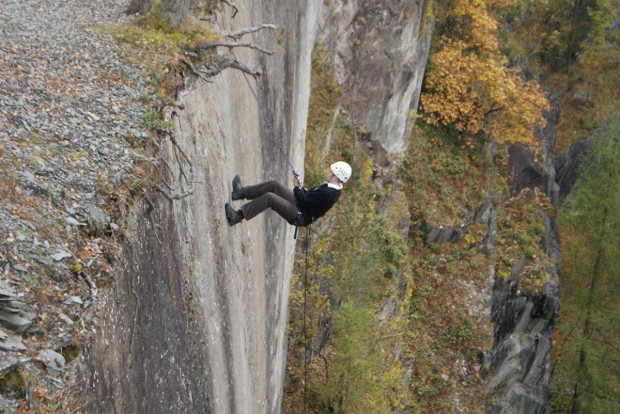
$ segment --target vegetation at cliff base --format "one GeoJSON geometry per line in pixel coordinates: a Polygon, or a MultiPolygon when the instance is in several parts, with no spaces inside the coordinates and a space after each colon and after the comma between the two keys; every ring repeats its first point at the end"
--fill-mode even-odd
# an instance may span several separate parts
{"type": "Polygon", "coordinates": [[[618,335],[618,235],[618,174],[620,167],[618,148],[618,109],[620,105],[620,91],[617,86],[620,81],[620,29],[618,22],[620,3],[616,0],[552,0],[543,2],[518,1],[504,11],[502,31],[506,53],[524,59],[533,73],[539,74],[552,94],[559,117],[555,153],[566,153],[573,142],[594,136],[595,144],[580,172],[579,181],[558,211],[558,222],[562,245],[561,300],[560,314],[553,342],[554,365],[551,382],[551,404],[554,411],[577,413],[616,413],[619,405],[618,382],[618,361],[614,358],[620,346],[618,335]]]}

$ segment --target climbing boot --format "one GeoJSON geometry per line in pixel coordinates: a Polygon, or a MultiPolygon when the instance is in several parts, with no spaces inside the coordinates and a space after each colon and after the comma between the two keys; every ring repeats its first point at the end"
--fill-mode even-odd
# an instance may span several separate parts
{"type": "Polygon", "coordinates": [[[239,175],[236,175],[233,179],[232,185],[233,187],[232,196],[232,200],[237,200],[244,199],[245,197],[245,193],[244,189],[241,184],[239,175]]]}
{"type": "Polygon", "coordinates": [[[230,203],[226,203],[225,206],[225,211],[228,222],[230,226],[233,226],[239,223],[243,220],[243,215],[241,211],[239,210],[234,210],[234,209],[230,203]]]}

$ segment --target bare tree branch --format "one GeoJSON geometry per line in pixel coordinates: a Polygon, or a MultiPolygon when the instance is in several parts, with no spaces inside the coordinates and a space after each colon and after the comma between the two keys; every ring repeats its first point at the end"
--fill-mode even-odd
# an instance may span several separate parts
{"type": "Polygon", "coordinates": [[[218,47],[224,47],[231,48],[240,47],[244,47],[256,50],[269,55],[272,55],[276,52],[269,50],[265,49],[259,46],[249,42],[230,42],[223,41],[219,42],[215,42],[203,44],[198,46],[199,49],[206,49],[218,47]]]}
{"type": "Polygon", "coordinates": [[[205,76],[212,77],[218,74],[224,70],[228,68],[232,68],[237,69],[252,76],[256,79],[260,78],[262,74],[258,69],[250,68],[244,65],[233,59],[228,59],[220,61],[216,64],[208,65],[210,66],[205,65],[205,69],[198,70],[205,76]]]}
{"type": "Polygon", "coordinates": [[[195,75],[206,82],[210,83],[211,81],[202,73],[197,70],[196,69],[192,63],[185,59],[179,56],[179,60],[187,66],[192,72],[195,75]]]}
{"type": "Polygon", "coordinates": [[[232,4],[225,0],[220,0],[220,2],[225,4],[229,6],[233,9],[233,13],[232,18],[234,19],[236,15],[238,12],[238,8],[233,4],[232,4]]]}
{"type": "Polygon", "coordinates": [[[237,42],[242,36],[265,29],[276,30],[277,26],[273,24],[265,24],[267,23],[234,31],[227,31],[221,32],[222,37],[234,40],[230,41],[223,40],[205,43],[199,45],[185,53],[192,53],[192,55],[201,59],[200,63],[194,64],[182,56],[178,56],[179,61],[188,67],[193,74],[204,81],[209,82],[208,78],[215,76],[220,73],[225,69],[230,68],[238,69],[252,76],[257,79],[261,76],[261,72],[256,69],[250,68],[239,62],[238,62],[232,50],[239,47],[252,49],[268,55],[273,55],[276,51],[267,49],[250,42],[237,42]],[[204,53],[209,50],[213,50],[219,47],[224,47],[229,49],[228,53],[221,56],[214,56],[210,53],[208,54],[204,53]]]}
{"type": "MultiPolygon", "coordinates": [[[[194,190],[193,188],[194,180],[193,163],[185,152],[177,142],[174,134],[170,133],[169,132],[168,137],[173,146],[174,157],[178,171],[176,178],[177,185],[174,185],[168,182],[165,178],[166,173],[162,172],[162,176],[161,180],[167,188],[167,190],[161,187],[156,187],[155,190],[159,192],[170,201],[183,199],[193,194],[194,190]],[[186,184],[189,188],[185,189],[186,184]]],[[[161,164],[165,166],[169,173],[173,175],[173,170],[163,157],[161,159],[161,164]]]]}
{"type": "Polygon", "coordinates": [[[176,148],[178,152],[182,155],[185,161],[189,165],[190,173],[191,174],[193,180],[193,165],[190,159],[187,155],[179,145],[175,138],[173,134],[170,134],[170,139],[172,143],[176,148]]]}
{"type": "Polygon", "coordinates": [[[312,347],[310,347],[310,350],[323,359],[325,370],[326,380],[329,380],[329,366],[327,357],[324,355],[318,350],[312,347]]]}
{"type": "MultiPolygon", "coordinates": [[[[154,189],[170,201],[183,199],[193,194],[194,176],[192,161],[175,139],[173,133],[167,132],[167,136],[173,146],[173,156],[176,163],[174,170],[162,156],[157,160],[150,160],[161,173],[161,181],[164,187],[158,186],[154,189]],[[167,175],[173,182],[166,180],[167,175]],[[158,166],[154,161],[159,161],[158,166]]],[[[252,76],[256,79],[260,78],[262,74],[258,69],[250,68],[237,61],[231,49],[238,47],[243,47],[252,49],[272,56],[275,51],[268,50],[250,42],[222,41],[200,45],[193,51],[188,52],[197,57],[196,51],[212,49],[219,47],[225,47],[229,49],[229,54],[215,58],[210,55],[201,55],[202,61],[199,68],[182,56],[178,56],[178,60],[188,67],[193,74],[206,82],[210,82],[210,78],[229,68],[237,69],[252,76]],[[214,58],[215,62],[208,61],[214,58]]],[[[222,33],[223,36],[236,40],[247,34],[256,32],[265,29],[277,29],[274,24],[262,24],[257,26],[235,31],[222,33]]],[[[175,113],[175,107],[165,107],[162,112],[165,122],[172,120],[175,113]]],[[[224,0],[220,1],[234,8],[233,18],[238,11],[236,7],[224,0]]],[[[181,96],[175,104],[178,108],[184,108],[181,96]]]]}
{"type": "Polygon", "coordinates": [[[494,103],[489,110],[484,113],[484,115],[485,117],[491,114],[491,113],[503,110],[505,107],[503,106],[499,107],[495,107],[494,103]]]}
{"type": "Polygon", "coordinates": [[[170,193],[163,189],[157,186],[156,191],[160,192],[162,195],[170,201],[179,200],[187,197],[193,194],[193,189],[188,190],[184,192],[172,193],[170,193]]]}
{"type": "Polygon", "coordinates": [[[221,33],[224,37],[228,37],[236,40],[240,39],[243,35],[256,32],[263,29],[277,29],[277,26],[273,24],[261,24],[261,25],[243,29],[236,31],[225,31],[221,33]]]}

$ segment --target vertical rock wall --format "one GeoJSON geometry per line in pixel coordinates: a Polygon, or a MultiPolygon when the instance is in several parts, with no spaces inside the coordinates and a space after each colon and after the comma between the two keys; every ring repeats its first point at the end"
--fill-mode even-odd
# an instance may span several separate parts
{"type": "MultiPolygon", "coordinates": [[[[277,48],[276,56],[264,58],[253,51],[236,49],[238,61],[264,71],[260,82],[235,70],[227,70],[213,79],[213,83],[193,82],[184,98],[185,109],[175,116],[175,133],[178,143],[192,159],[195,176],[194,195],[172,203],[160,196],[137,204],[132,211],[123,265],[115,287],[107,298],[99,332],[83,363],[83,375],[93,392],[87,407],[89,412],[148,412],[277,413],[281,404],[282,382],[286,360],[285,347],[289,284],[294,252],[293,229],[271,212],[232,228],[226,222],[223,206],[230,199],[231,179],[240,173],[243,183],[249,184],[267,179],[276,179],[293,186],[286,157],[302,168],[309,87],[310,59],[313,43],[313,6],[299,2],[288,2],[275,6],[245,2],[237,4],[239,12],[233,21],[227,12],[217,17],[220,30],[236,30],[264,23],[274,23],[285,31],[259,32],[249,40],[266,48],[277,48]],[[286,40],[279,46],[275,40],[284,34],[286,40]],[[274,137],[274,132],[282,142],[281,147],[274,137]]],[[[162,150],[174,167],[174,148],[170,144],[162,150]]]]}
{"type": "MultiPolygon", "coordinates": [[[[519,278],[524,270],[525,258],[514,266],[510,276],[504,279],[496,278],[492,294],[492,319],[495,325],[494,346],[490,361],[491,377],[488,384],[490,403],[487,413],[496,414],[505,413],[542,414],[549,413],[549,385],[551,373],[551,349],[553,329],[560,304],[560,288],[559,271],[561,263],[561,250],[555,221],[540,210],[539,215],[545,226],[545,232],[540,245],[551,261],[546,270],[550,277],[539,293],[524,294],[520,291],[519,278]]],[[[556,182],[556,171],[554,167],[553,156],[560,110],[555,109],[547,114],[548,126],[538,133],[543,151],[542,169],[536,166],[533,151],[517,144],[508,149],[510,170],[513,186],[512,190],[516,193],[525,188],[541,188],[553,203],[557,203],[560,188],[556,182]]]]}
{"type": "MultiPolygon", "coordinates": [[[[319,28],[324,30],[322,40],[327,43],[337,39],[343,83],[353,85],[350,106],[387,151],[400,152],[405,146],[405,126],[410,107],[416,106],[430,38],[429,31],[420,46],[417,32],[421,24],[423,4],[397,1],[370,7],[366,3],[298,1],[236,2],[239,12],[233,21],[228,10],[217,17],[220,30],[232,30],[273,22],[279,30],[258,32],[245,39],[276,51],[275,56],[259,56],[256,51],[234,49],[239,62],[261,68],[263,75],[258,82],[235,70],[225,70],[210,83],[194,82],[184,97],[185,107],[175,119],[175,133],[179,144],[192,157],[195,179],[193,196],[172,203],[160,196],[136,204],[129,219],[128,241],[122,267],[113,291],[107,297],[98,335],[85,356],[82,373],[90,390],[88,412],[146,412],[279,413],[286,360],[285,347],[289,286],[294,254],[293,229],[271,211],[231,229],[225,220],[223,206],[229,200],[233,175],[240,174],[245,185],[271,178],[292,185],[287,157],[302,173],[310,84],[311,58],[319,28]],[[353,52],[358,42],[364,46],[353,52]]],[[[162,149],[174,166],[174,150],[170,144],[162,149]]]]}

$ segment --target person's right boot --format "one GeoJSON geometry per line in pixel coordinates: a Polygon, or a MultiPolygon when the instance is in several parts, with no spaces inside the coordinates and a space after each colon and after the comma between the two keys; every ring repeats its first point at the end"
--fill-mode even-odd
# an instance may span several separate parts
{"type": "Polygon", "coordinates": [[[243,215],[241,211],[242,210],[234,210],[234,209],[231,203],[226,203],[225,206],[225,211],[229,226],[233,226],[239,223],[243,220],[243,215]]]}
{"type": "Polygon", "coordinates": [[[232,184],[233,188],[232,193],[232,201],[237,200],[244,199],[245,197],[245,192],[243,187],[241,184],[239,175],[236,175],[233,179],[232,184]]]}

